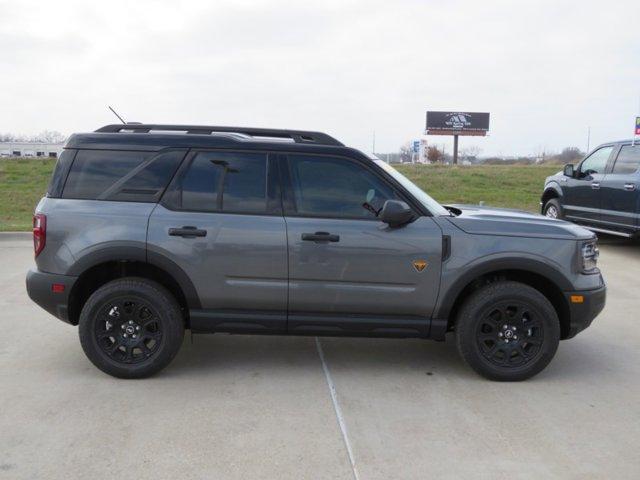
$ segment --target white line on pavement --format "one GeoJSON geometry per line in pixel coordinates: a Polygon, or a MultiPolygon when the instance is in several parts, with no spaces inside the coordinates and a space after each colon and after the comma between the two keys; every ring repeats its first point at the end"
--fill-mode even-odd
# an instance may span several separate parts
{"type": "Polygon", "coordinates": [[[357,470],[355,460],[349,439],[346,424],[340,407],[337,398],[337,393],[327,363],[326,363],[323,351],[319,338],[315,336],[316,345],[330,393],[334,409],[341,432],[346,448],[355,480],[359,480],[359,476],[357,470]]]}

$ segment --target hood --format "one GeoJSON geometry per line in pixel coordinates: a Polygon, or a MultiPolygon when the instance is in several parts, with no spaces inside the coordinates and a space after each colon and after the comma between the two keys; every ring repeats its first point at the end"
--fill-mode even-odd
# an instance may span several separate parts
{"type": "Polygon", "coordinates": [[[519,210],[469,205],[447,205],[459,215],[452,217],[446,217],[449,221],[467,233],[473,234],[490,235],[516,236],[534,238],[565,239],[577,240],[582,239],[589,239],[595,236],[591,231],[579,226],[562,220],[552,219],[541,215],[519,210]]]}
{"type": "Polygon", "coordinates": [[[545,186],[548,182],[553,181],[557,181],[559,177],[565,176],[562,170],[558,171],[558,172],[547,177],[546,176],[545,182],[545,186]]]}

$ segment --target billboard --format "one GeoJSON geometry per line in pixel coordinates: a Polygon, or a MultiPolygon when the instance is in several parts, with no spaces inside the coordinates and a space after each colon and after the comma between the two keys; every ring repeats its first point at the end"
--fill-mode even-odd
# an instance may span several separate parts
{"type": "Polygon", "coordinates": [[[489,129],[489,120],[490,114],[485,112],[458,112],[428,111],[426,117],[426,126],[427,134],[432,135],[475,135],[484,136],[489,129]]]}
{"type": "Polygon", "coordinates": [[[635,134],[636,136],[640,136],[640,117],[636,117],[635,134]]]}

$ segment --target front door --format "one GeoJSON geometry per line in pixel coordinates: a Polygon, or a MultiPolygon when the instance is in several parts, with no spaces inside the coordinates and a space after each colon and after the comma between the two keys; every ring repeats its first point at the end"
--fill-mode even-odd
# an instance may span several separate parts
{"type": "Polygon", "coordinates": [[[617,155],[611,171],[607,173],[601,184],[602,206],[602,218],[603,228],[609,228],[615,230],[624,230],[628,232],[635,231],[640,225],[640,145],[623,145],[617,155]]]}
{"type": "Polygon", "coordinates": [[[427,334],[429,322],[438,294],[441,264],[442,240],[441,230],[431,217],[421,216],[411,223],[399,228],[391,228],[376,219],[377,213],[387,199],[402,199],[400,194],[376,171],[362,163],[348,158],[296,154],[288,156],[287,167],[283,169],[286,185],[285,205],[289,254],[289,307],[288,330],[293,333],[414,336],[427,334]]]}
{"type": "Polygon", "coordinates": [[[613,146],[606,146],[596,150],[583,160],[577,169],[574,178],[568,178],[563,187],[563,203],[564,215],[568,220],[580,222],[595,223],[600,222],[601,195],[600,188],[609,158],[614,148],[613,146]]]}
{"type": "Polygon", "coordinates": [[[284,332],[286,328],[287,282],[287,251],[285,222],[282,214],[275,159],[264,153],[201,151],[190,154],[150,218],[148,232],[148,249],[150,260],[165,259],[177,265],[194,285],[202,307],[190,312],[192,330],[268,333],[284,332]]]}

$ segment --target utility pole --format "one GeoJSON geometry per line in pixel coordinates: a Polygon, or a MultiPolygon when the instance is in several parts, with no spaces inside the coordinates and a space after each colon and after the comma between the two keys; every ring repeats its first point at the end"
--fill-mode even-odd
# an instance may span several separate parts
{"type": "Polygon", "coordinates": [[[590,126],[588,126],[587,139],[587,146],[586,153],[589,153],[590,149],[590,126]]]}
{"type": "Polygon", "coordinates": [[[372,143],[372,153],[375,154],[375,141],[376,139],[375,130],[373,130],[372,143]]]}

